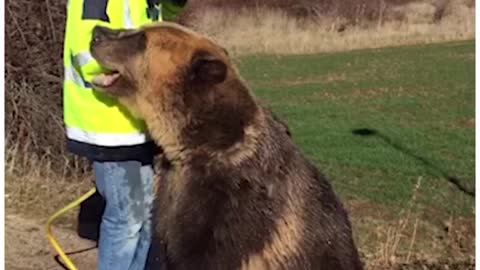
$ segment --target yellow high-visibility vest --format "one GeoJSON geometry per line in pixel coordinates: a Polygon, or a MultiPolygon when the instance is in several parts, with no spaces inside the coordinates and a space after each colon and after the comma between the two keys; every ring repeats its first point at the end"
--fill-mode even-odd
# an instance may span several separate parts
{"type": "MultiPolygon", "coordinates": [[[[89,51],[93,28],[99,24],[113,29],[128,28],[137,28],[152,22],[154,18],[148,14],[152,7],[146,0],[69,0],[67,8],[67,17],[64,48],[64,118],[68,139],[89,145],[113,147],[139,145],[150,141],[147,134],[145,122],[131,115],[126,108],[122,107],[115,98],[110,97],[92,88],[91,82],[94,77],[102,72],[102,69],[93,58],[89,51]]],[[[162,4],[156,4],[154,8],[159,12],[158,20],[162,20],[162,5],[170,20],[183,8],[185,1],[162,1],[162,4]],[[183,2],[180,6],[174,2],[183,2]]]]}

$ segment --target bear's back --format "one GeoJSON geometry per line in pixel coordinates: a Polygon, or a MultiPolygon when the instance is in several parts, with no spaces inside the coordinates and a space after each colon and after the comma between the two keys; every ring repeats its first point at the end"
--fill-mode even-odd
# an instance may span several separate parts
{"type": "MultiPolygon", "coordinates": [[[[297,148],[289,136],[285,125],[268,113],[260,141],[253,156],[239,164],[226,164],[200,169],[194,164],[188,169],[194,180],[176,199],[175,210],[169,216],[170,221],[164,224],[169,232],[168,245],[171,269],[249,269],[321,269],[356,270],[362,268],[354,245],[349,221],[345,211],[328,182],[297,148]],[[208,176],[202,175],[208,170],[208,176]],[[204,182],[200,179],[211,179],[204,182]]],[[[206,163],[205,159],[200,159],[199,163],[206,163]]]]}

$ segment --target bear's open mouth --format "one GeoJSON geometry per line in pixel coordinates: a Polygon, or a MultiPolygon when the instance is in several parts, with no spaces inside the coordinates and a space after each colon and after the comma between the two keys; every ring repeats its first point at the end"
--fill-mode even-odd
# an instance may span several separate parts
{"type": "Polygon", "coordinates": [[[95,77],[92,82],[95,86],[102,88],[107,88],[111,87],[117,83],[121,78],[121,74],[117,71],[109,71],[111,72],[101,74],[95,77]]]}

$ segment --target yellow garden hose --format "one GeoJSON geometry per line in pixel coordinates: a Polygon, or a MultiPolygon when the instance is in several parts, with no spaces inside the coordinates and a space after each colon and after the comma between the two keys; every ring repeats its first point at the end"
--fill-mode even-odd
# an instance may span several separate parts
{"type": "Polygon", "coordinates": [[[63,261],[66,266],[71,270],[78,270],[74,264],[66,254],[61,247],[54,237],[52,233],[51,227],[53,222],[57,219],[62,216],[67,212],[80,205],[84,201],[94,194],[97,189],[93,188],[77,199],[61,209],[55,213],[48,219],[47,226],[47,233],[48,239],[63,261]]]}

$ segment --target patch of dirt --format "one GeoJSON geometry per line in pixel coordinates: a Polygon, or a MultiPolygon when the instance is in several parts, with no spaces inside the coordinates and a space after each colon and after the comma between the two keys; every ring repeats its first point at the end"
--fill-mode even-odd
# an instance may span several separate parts
{"type": "Polygon", "coordinates": [[[459,58],[461,59],[475,61],[475,53],[453,53],[449,55],[449,57],[454,58],[459,58]]]}
{"type": "Polygon", "coordinates": [[[387,208],[378,204],[362,200],[349,200],[344,202],[345,206],[349,212],[350,218],[355,219],[365,217],[374,218],[372,219],[392,220],[395,218],[394,214],[387,208]]]}
{"type": "MultiPolygon", "coordinates": [[[[46,222],[37,220],[30,220],[17,215],[6,215],[5,220],[5,269],[10,270],[22,270],[63,269],[55,260],[54,256],[57,254],[47,239],[46,232],[46,222]]],[[[94,247],[95,243],[79,238],[74,231],[54,226],[53,231],[55,237],[59,243],[66,252],[79,251],[94,247]]],[[[92,249],[78,254],[70,255],[70,259],[74,262],[78,269],[96,269],[96,249],[92,249]]]]}
{"type": "Polygon", "coordinates": [[[474,270],[475,268],[475,263],[473,262],[457,262],[449,263],[451,262],[441,263],[435,263],[435,264],[423,262],[414,262],[416,263],[406,264],[402,264],[394,268],[396,270],[474,270]]]}
{"type": "Polygon", "coordinates": [[[391,94],[394,93],[398,96],[402,96],[404,92],[404,89],[400,87],[400,88],[392,90],[393,89],[385,88],[365,89],[356,89],[352,91],[349,95],[351,97],[355,99],[367,99],[386,96],[391,94]]]}
{"type": "Polygon", "coordinates": [[[306,78],[300,77],[293,79],[283,80],[271,81],[265,82],[267,81],[257,81],[257,83],[263,86],[276,87],[286,87],[293,86],[291,87],[318,84],[325,84],[339,82],[344,81],[348,81],[346,73],[330,73],[318,78],[306,78]]]}
{"type": "MultiPolygon", "coordinates": [[[[290,86],[306,85],[313,84],[325,84],[330,83],[341,82],[351,80],[351,79],[347,78],[347,74],[343,72],[341,73],[329,73],[324,75],[320,78],[299,78],[296,80],[292,80],[281,82],[283,85],[290,86]]],[[[352,77],[352,75],[349,76],[352,77]]]]}
{"type": "MultiPolygon", "coordinates": [[[[346,200],[345,204],[350,215],[360,253],[368,269],[375,270],[474,270],[475,233],[474,220],[458,218],[449,220],[442,226],[430,223],[440,220],[427,216],[419,216],[423,221],[418,222],[418,230],[413,218],[405,220],[406,226],[399,228],[397,214],[386,208],[373,203],[356,200],[346,200]],[[393,246],[388,244],[391,239],[398,239],[398,243],[393,246]],[[412,252],[410,260],[406,254],[412,252]],[[414,239],[414,246],[410,243],[414,239]],[[430,218],[430,222],[424,221],[430,218]]],[[[63,269],[55,260],[55,251],[48,241],[46,234],[45,219],[31,219],[15,214],[7,214],[5,220],[5,232],[6,270],[17,270],[63,269]]],[[[74,230],[65,228],[70,224],[54,226],[54,236],[66,252],[80,251],[94,247],[95,243],[81,239],[76,234],[74,230]]],[[[69,256],[79,269],[96,269],[96,263],[97,249],[90,250],[69,256]]]]}
{"type": "Polygon", "coordinates": [[[469,129],[474,129],[475,127],[475,118],[462,118],[457,120],[456,120],[453,126],[458,127],[466,128],[469,129]]]}
{"type": "Polygon", "coordinates": [[[403,97],[428,97],[429,93],[422,89],[414,89],[401,87],[391,88],[381,87],[383,88],[365,89],[357,89],[344,96],[348,99],[366,99],[386,97],[392,98],[403,97]]]}

